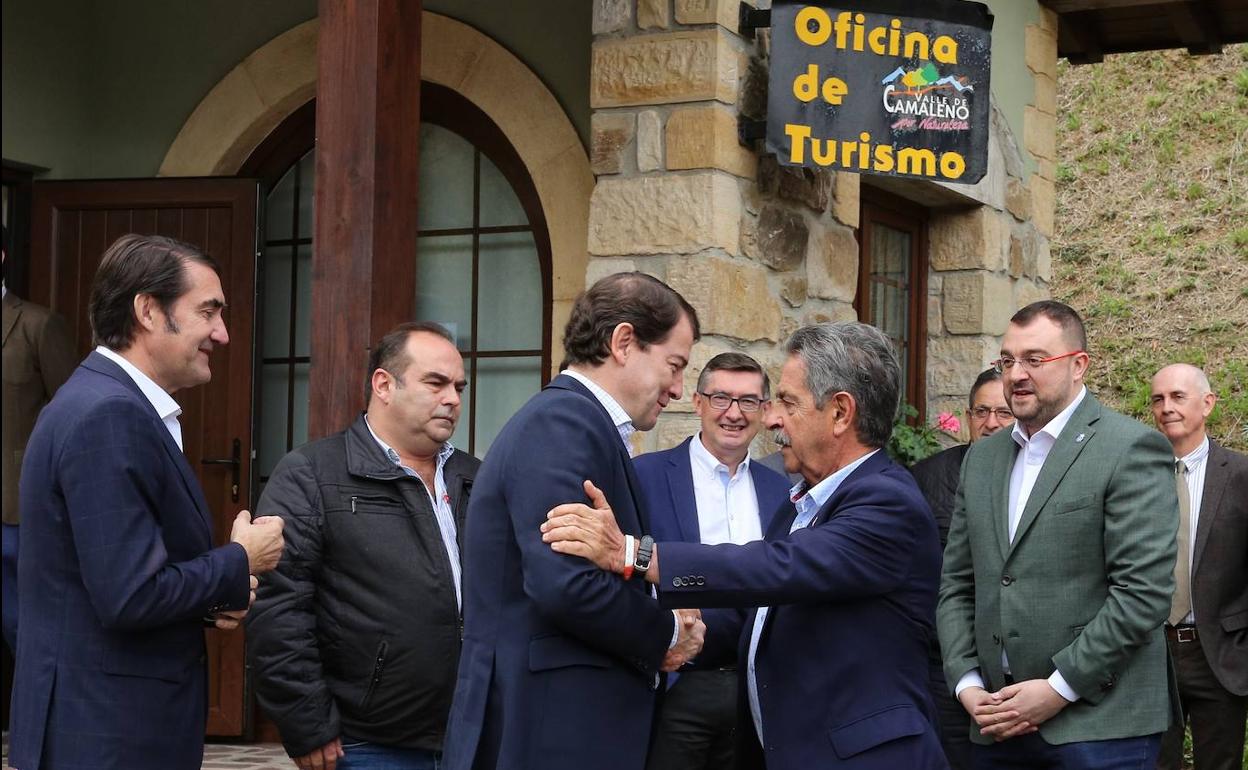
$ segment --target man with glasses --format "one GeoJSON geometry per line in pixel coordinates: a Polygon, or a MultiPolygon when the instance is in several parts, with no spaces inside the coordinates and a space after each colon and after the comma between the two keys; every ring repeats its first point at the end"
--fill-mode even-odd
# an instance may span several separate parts
{"type": "MultiPolygon", "coordinates": [[[[969,443],[951,447],[917,463],[910,469],[930,506],[936,521],[942,549],[946,544],[962,463],[971,444],[1013,424],[1014,418],[1005,399],[1000,372],[990,367],[976,378],[968,398],[969,443]]],[[[949,693],[944,676],[939,646],[933,638],[931,649],[931,678],[929,682],[940,720],[941,741],[953,770],[967,770],[971,767],[968,714],[949,693]]]]}
{"type": "Polygon", "coordinates": [[[937,618],[947,680],[976,724],[971,733],[976,768],[1145,768],[1153,765],[1175,704],[1168,686],[1166,642],[1162,630],[1173,592],[1178,514],[1171,449],[1162,435],[1101,405],[1082,385],[1089,363],[1083,322],[1073,309],[1056,301],[1041,301],[1024,307],[1011,318],[996,366],[1003,376],[1006,400],[1017,420],[1011,432],[1001,431],[970,446],[963,464],[944,563],[937,618]]]}
{"type": "MultiPolygon", "coordinates": [[[[774,513],[787,500],[788,486],[785,478],[749,458],[750,443],[757,434],[770,396],[770,381],[762,366],[748,355],[728,351],[712,358],[701,371],[692,401],[702,430],[675,448],[643,455],[634,461],[654,539],[710,544],[743,543],[761,539],[774,513]]],[[[647,764],[649,770],[732,767],[737,717],[737,643],[744,616],[740,610],[705,611],[707,643],[697,660],[669,678],[669,690],[662,705],[647,764]]]]}

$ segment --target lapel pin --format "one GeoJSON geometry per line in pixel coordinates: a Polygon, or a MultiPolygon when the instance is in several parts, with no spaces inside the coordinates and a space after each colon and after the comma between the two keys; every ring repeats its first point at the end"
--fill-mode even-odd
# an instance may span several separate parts
{"type": "Polygon", "coordinates": [[[1081,443],[1084,439],[1086,434],[1085,433],[1081,433],[1077,435],[1075,439],[1075,443],[1081,443]]]}

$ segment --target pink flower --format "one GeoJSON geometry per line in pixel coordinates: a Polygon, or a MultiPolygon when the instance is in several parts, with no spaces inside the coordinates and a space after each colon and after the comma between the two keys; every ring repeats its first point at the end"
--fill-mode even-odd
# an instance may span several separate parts
{"type": "Polygon", "coordinates": [[[936,421],[936,427],[941,430],[950,433],[958,433],[961,427],[960,422],[952,413],[946,412],[942,412],[938,414],[936,421]]]}

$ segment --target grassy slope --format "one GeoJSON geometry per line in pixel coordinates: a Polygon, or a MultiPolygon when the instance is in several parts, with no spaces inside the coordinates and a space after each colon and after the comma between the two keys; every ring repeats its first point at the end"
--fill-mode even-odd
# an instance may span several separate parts
{"type": "Polygon", "coordinates": [[[1088,383],[1102,398],[1122,410],[1148,420],[1148,388],[1152,373],[1166,363],[1184,361],[1204,367],[1221,399],[1211,421],[1211,435],[1227,445],[1248,451],[1248,45],[1237,45],[1218,56],[1193,57],[1180,50],[1113,56],[1100,65],[1059,68],[1057,230],[1053,240],[1053,296],[1074,305],[1087,319],[1093,363],[1088,383]]]}

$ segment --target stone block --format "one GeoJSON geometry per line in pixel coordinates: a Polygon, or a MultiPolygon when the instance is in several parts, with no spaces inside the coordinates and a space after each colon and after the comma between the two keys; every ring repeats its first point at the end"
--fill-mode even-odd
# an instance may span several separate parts
{"type": "Polygon", "coordinates": [[[1013,302],[1016,310],[1037,301],[1048,299],[1052,296],[1047,287],[1038,284],[1033,281],[1024,279],[1015,283],[1013,294],[1013,302]]]}
{"type": "Polygon", "coordinates": [[[644,172],[654,171],[663,168],[662,122],[658,112],[653,110],[645,110],[638,114],[637,121],[637,166],[639,171],[644,172]]]}
{"type": "Polygon", "coordinates": [[[1052,237],[1054,233],[1055,219],[1055,184],[1051,180],[1037,174],[1031,177],[1029,185],[1032,199],[1032,223],[1041,234],[1047,237],[1052,237]]]}
{"type": "Polygon", "coordinates": [[[932,215],[929,227],[929,250],[931,267],[936,270],[984,269],[994,271],[1004,268],[1008,246],[1007,232],[1000,214],[986,206],[980,206],[966,211],[932,215]]]}
{"type": "Polygon", "coordinates": [[[1052,259],[1050,243],[1048,239],[1037,234],[1036,243],[1035,271],[1031,276],[1047,284],[1052,281],[1052,259]]]}
{"type": "Polygon", "coordinates": [[[1025,49],[1024,53],[1026,66],[1032,73],[1046,75],[1055,79],[1057,74],[1057,39],[1056,34],[1045,29],[1038,25],[1030,24],[1025,27],[1025,49]]]}
{"type": "Polygon", "coordinates": [[[740,4],[739,0],[675,0],[675,17],[678,23],[690,25],[705,24],[718,24],[727,30],[734,33],[738,33],[738,9],[740,4]]]}
{"type": "MultiPolygon", "coordinates": [[[[738,346],[723,338],[704,334],[700,341],[694,345],[690,355],[689,363],[685,370],[682,381],[683,389],[682,399],[670,402],[666,411],[676,413],[693,413],[692,395],[696,391],[698,379],[709,360],[720,353],[739,350],[738,346]]],[[[701,308],[698,309],[701,321],[701,308]]]]}
{"type": "Polygon", "coordinates": [[[1056,159],[1056,121],[1054,115],[1042,112],[1031,105],[1024,107],[1024,146],[1034,157],[1052,160],[1056,159]]]}
{"type": "Polygon", "coordinates": [[[939,337],[944,335],[946,330],[943,323],[942,304],[940,296],[928,296],[926,301],[927,307],[927,333],[929,337],[939,337]]]}
{"type": "Polygon", "coordinates": [[[1009,263],[1009,272],[1012,278],[1017,278],[1023,275],[1024,271],[1024,262],[1023,243],[1021,239],[1018,235],[1012,235],[1010,240],[1009,263]]]}
{"type": "Polygon", "coordinates": [[[753,152],[739,143],[737,136],[737,119],[729,109],[713,106],[677,109],[668,117],[666,128],[666,161],[668,170],[683,170],[701,168],[717,168],[743,178],[754,178],[757,167],[757,157],[753,152]]]}
{"type": "MultiPolygon", "coordinates": [[[[696,416],[683,414],[664,414],[660,419],[653,432],[653,444],[643,439],[642,447],[645,452],[660,451],[673,448],[690,436],[696,434],[700,428],[700,422],[696,416]]],[[[670,405],[667,411],[671,411],[670,405]]]]}
{"type": "Polygon", "coordinates": [[[1031,199],[1030,192],[1022,181],[1011,176],[1007,181],[1005,193],[1005,207],[1015,218],[1021,221],[1025,221],[1031,216],[1031,199]]]}
{"type": "Polygon", "coordinates": [[[703,335],[720,335],[747,341],[760,340],[778,341],[780,337],[781,314],[778,298],[770,292],[765,268],[752,263],[703,254],[672,260],[667,269],[668,284],[681,293],[697,310],[703,335]]]}
{"type": "Polygon", "coordinates": [[[1012,282],[1008,276],[980,271],[972,271],[945,275],[942,298],[944,326],[952,334],[982,334],[999,335],[1005,332],[1010,317],[1016,309],[1013,305],[1012,282]]]}
{"type": "Polygon", "coordinates": [[[802,318],[802,325],[808,325],[831,322],[859,321],[857,313],[851,304],[842,302],[831,301],[814,308],[805,313],[802,318]]]}
{"type": "Polygon", "coordinates": [[[593,42],[590,91],[592,108],[714,100],[729,104],[735,103],[738,89],[740,58],[723,30],[716,28],[663,33],[614,39],[600,39],[593,42]]]}
{"type": "Polygon", "coordinates": [[[668,0],[637,0],[637,24],[643,30],[647,29],[666,28],[670,25],[671,17],[670,8],[668,0]]]}
{"type": "Polygon", "coordinates": [[[807,277],[803,275],[786,277],[781,280],[781,286],[780,295],[790,307],[796,308],[801,306],[806,301],[808,294],[808,281],[807,277]]]}
{"type": "Polygon", "coordinates": [[[631,146],[635,135],[635,116],[631,113],[595,113],[591,120],[591,169],[595,175],[616,174],[625,169],[624,159],[627,151],[631,146]]]}
{"type": "Polygon", "coordinates": [[[758,216],[748,213],[742,216],[741,222],[739,246],[742,255],[751,259],[759,259],[761,253],[758,241],[758,216]]]}
{"type": "Polygon", "coordinates": [[[757,230],[757,238],[759,249],[759,261],[777,270],[790,270],[800,265],[806,254],[809,237],[809,227],[800,213],[776,206],[766,206],[760,213],[757,230]]]}
{"type": "Polygon", "coordinates": [[[784,199],[802,203],[820,214],[827,209],[832,199],[835,172],[791,166],[777,166],[778,196],[784,199]]]}
{"type": "Polygon", "coordinates": [[[832,213],[839,222],[850,227],[856,228],[860,227],[860,175],[846,172],[834,172],[833,185],[833,204],[832,213]]]}
{"type": "Polygon", "coordinates": [[[852,303],[857,292],[859,271],[859,246],[853,229],[830,223],[821,223],[812,234],[806,256],[808,294],[815,297],[852,303]]]}
{"type": "Polygon", "coordinates": [[[1034,78],[1035,84],[1033,105],[1043,113],[1056,115],[1057,109],[1057,84],[1054,78],[1044,74],[1035,74],[1034,78]]]}
{"type": "Polygon", "coordinates": [[[1040,25],[1041,28],[1055,37],[1058,35],[1060,23],[1058,13],[1043,5],[1039,5],[1040,25]]]}
{"type": "Polygon", "coordinates": [[[594,35],[608,34],[624,30],[630,20],[632,3],[628,0],[592,0],[593,4],[592,21],[592,31],[594,35]]]}
{"type": "Polygon", "coordinates": [[[691,174],[599,179],[591,196],[588,248],[593,255],[665,254],[690,253],[709,248],[719,248],[731,254],[739,253],[741,209],[741,195],[735,178],[716,172],[702,172],[691,174]]]}
{"type": "Polygon", "coordinates": [[[926,360],[927,364],[927,391],[929,398],[935,399],[944,396],[965,399],[968,395],[976,377],[999,355],[999,341],[993,336],[964,336],[950,335],[928,339],[926,360]]]}
{"type": "MultiPolygon", "coordinates": [[[[586,270],[585,281],[585,287],[589,287],[604,277],[621,272],[631,272],[637,270],[638,266],[636,260],[621,258],[609,258],[597,257],[589,259],[586,270]]],[[[661,281],[661,276],[657,276],[661,281]]]]}

